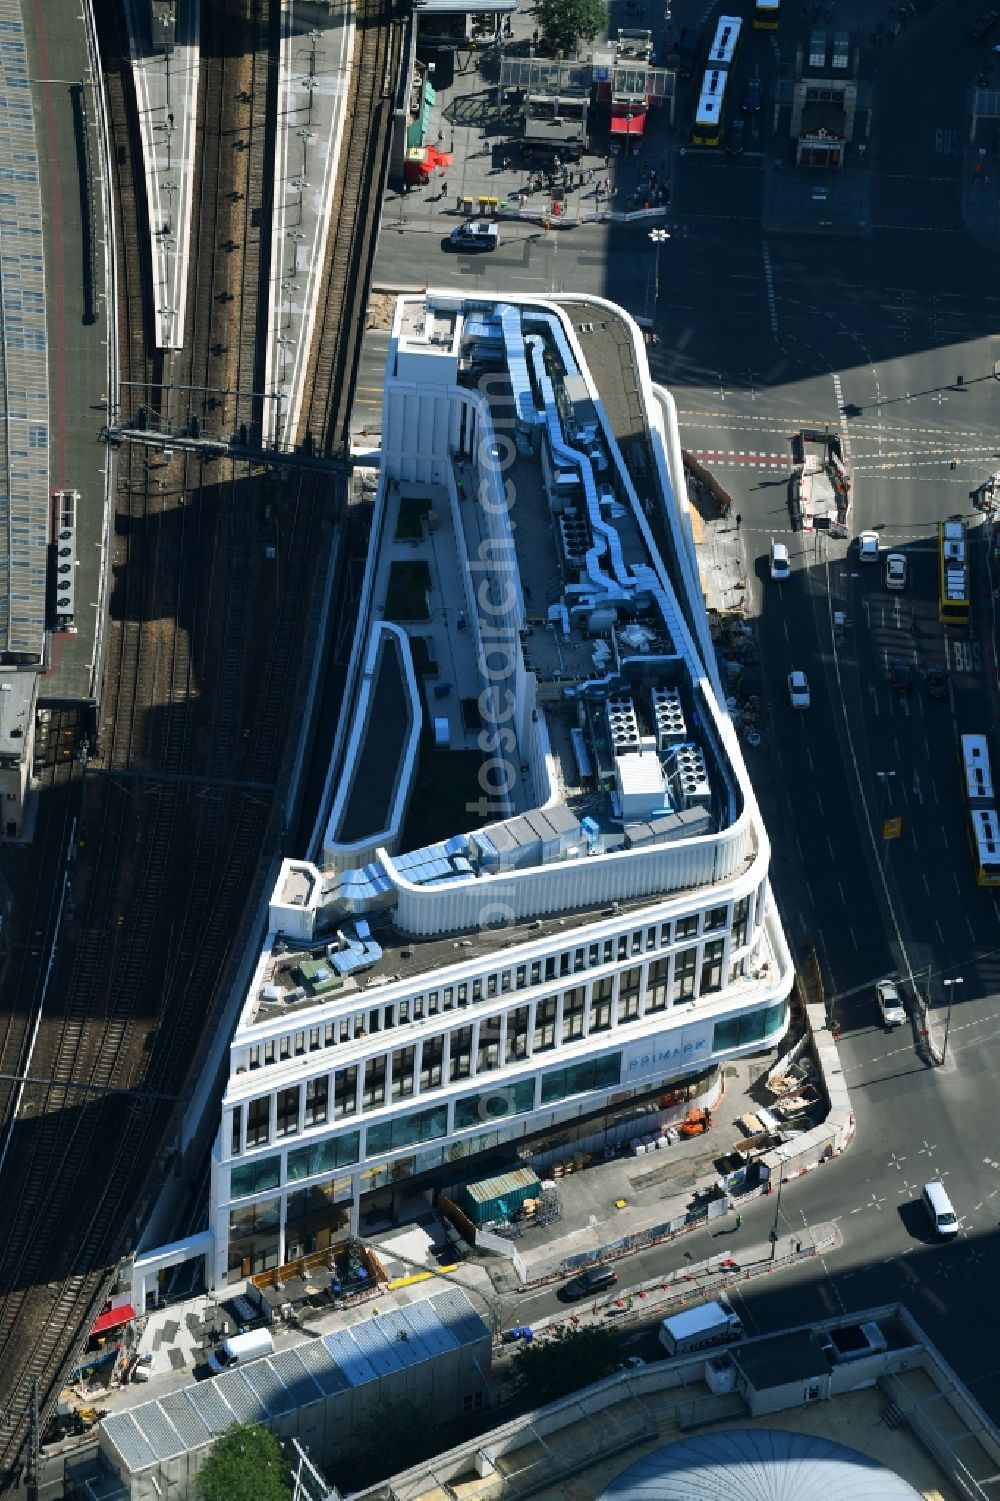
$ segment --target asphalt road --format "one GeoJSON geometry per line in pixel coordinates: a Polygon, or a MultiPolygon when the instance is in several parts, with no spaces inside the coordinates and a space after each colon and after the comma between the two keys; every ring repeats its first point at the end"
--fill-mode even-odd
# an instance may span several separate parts
{"type": "MultiPolygon", "coordinates": [[[[652,371],[676,396],[684,446],[699,453],[734,497],[753,595],[769,720],[760,752],[746,752],[774,842],[773,877],[791,940],[814,939],[842,1031],[841,1052],[859,1124],[854,1144],[843,1157],[783,1189],[781,1228],[834,1220],[843,1244],[821,1261],[745,1284],[738,1297],[750,1327],[765,1330],[902,1298],[993,1417],[1000,1418],[1000,1355],[984,1331],[992,1316],[1000,1195],[994,1079],[1000,1071],[999,903],[976,886],[962,818],[957,735],[996,728],[990,605],[977,552],[977,597],[969,631],[945,633],[937,622],[936,521],[959,511],[978,520],[968,497],[1000,458],[997,428],[1000,303],[989,217],[968,145],[968,88],[990,55],[965,39],[973,7],[940,6],[903,30],[893,45],[862,52],[862,84],[870,86],[871,128],[863,155],[852,147],[844,174],[798,171],[790,164],[786,114],[772,110],[779,62],[786,72],[805,28],[796,5],[777,39],[750,34],[738,64],[736,97],[751,74],[762,77],[764,109],[750,121],[743,157],[686,146],[691,86],[679,96],[676,132],[663,145],[672,192],[669,242],[654,251],[643,224],[545,234],[519,225],[492,256],[446,256],[426,218],[384,227],[376,279],[386,285],[458,284],[472,291],[598,292],[657,322],[652,371]],[[871,526],[909,561],[905,593],[887,592],[882,565],[863,567],[850,547],[791,530],[788,496],[789,438],[802,425],[839,432],[855,476],[854,532],[871,526]],[[957,980],[946,1065],[932,1070],[919,1060],[910,1028],[883,1031],[872,991],[879,975],[909,972],[928,985],[943,1018],[950,980],[957,980]],[[921,1183],[942,1176],[962,1221],[956,1242],[932,1244],[917,1203],[921,1183]],[[794,573],[786,585],[766,580],[766,558],[772,536],[789,543],[794,573]],[[793,665],[810,675],[812,709],[791,711],[785,681],[793,665]],[[910,661],[917,673],[910,693],[893,694],[887,676],[894,660],[910,661]],[[920,674],[933,665],[948,673],[948,697],[932,702],[920,674]],[[886,816],[902,818],[902,837],[885,845],[880,832],[886,816]],[[838,645],[831,630],[833,609],[844,610],[849,625],[838,645]]],[[[621,1281],[633,1284],[719,1250],[706,1231],[632,1259],[621,1281]]],[[[740,1236],[765,1238],[776,1209],[771,1198],[748,1207],[740,1236]]],[[[550,1290],[527,1297],[506,1321],[537,1319],[562,1307],[550,1290]]],[[[700,25],[702,17],[680,0],[674,23],[700,25]]],[[[872,16],[842,0],[838,25],[872,16]]]]}

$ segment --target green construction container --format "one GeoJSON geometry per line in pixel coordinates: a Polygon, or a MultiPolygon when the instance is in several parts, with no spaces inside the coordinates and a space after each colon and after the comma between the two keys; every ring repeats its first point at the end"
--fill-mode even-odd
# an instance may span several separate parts
{"type": "Polygon", "coordinates": [[[464,1187],[462,1207],[477,1227],[492,1221],[509,1219],[526,1199],[537,1196],[540,1191],[540,1184],[536,1175],[530,1168],[520,1167],[503,1174],[464,1187]]]}

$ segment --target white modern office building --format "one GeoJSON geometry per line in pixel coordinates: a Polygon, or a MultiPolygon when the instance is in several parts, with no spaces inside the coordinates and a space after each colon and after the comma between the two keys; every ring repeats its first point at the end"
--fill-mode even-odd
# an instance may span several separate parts
{"type": "Polygon", "coordinates": [[[270,906],[270,929],[235,1033],[212,1166],[213,1285],[320,1250],[341,1235],[562,1144],[596,1139],[607,1125],[697,1096],[724,1061],[774,1044],[786,1029],[793,968],[768,883],[769,843],[724,700],[699,582],[673,401],[650,381],[641,331],[619,309],[593,298],[506,299],[431,292],[397,301],[387,364],[378,488],[359,626],[316,861],[285,860],[270,906]]]}

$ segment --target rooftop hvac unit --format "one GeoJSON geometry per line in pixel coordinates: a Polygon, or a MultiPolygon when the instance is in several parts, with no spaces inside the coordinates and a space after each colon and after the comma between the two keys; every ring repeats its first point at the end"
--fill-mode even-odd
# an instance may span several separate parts
{"type": "Polygon", "coordinates": [[[709,808],[711,801],[711,789],[703,753],[698,746],[688,742],[676,747],[672,753],[669,765],[669,778],[678,806],[684,809],[699,807],[709,808]]]}
{"type": "Polygon", "coordinates": [[[652,712],[656,730],[657,748],[661,752],[685,739],[687,733],[684,713],[679,690],[675,687],[666,689],[654,689],[652,693],[652,712]]]}

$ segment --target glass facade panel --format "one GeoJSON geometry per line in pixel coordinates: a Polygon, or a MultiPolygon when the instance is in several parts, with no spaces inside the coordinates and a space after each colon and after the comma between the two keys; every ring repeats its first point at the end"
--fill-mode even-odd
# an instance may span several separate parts
{"type": "Polygon", "coordinates": [[[725,939],[705,942],[699,994],[704,995],[719,992],[722,988],[722,970],[725,939]]]}
{"type": "Polygon", "coordinates": [[[611,1028],[611,1006],[613,987],[613,981],[610,976],[596,982],[593,987],[591,1003],[589,1033],[593,1034],[611,1028]]]}
{"type": "Polygon", "coordinates": [[[278,1187],[280,1179],[280,1156],[269,1156],[258,1161],[246,1163],[232,1169],[230,1180],[230,1197],[234,1199],[246,1197],[278,1187]]]}
{"type": "Polygon", "coordinates": [[[334,1096],[334,1118],[339,1119],[356,1113],[357,1107],[358,1066],[353,1066],[336,1072],[334,1096]]]}
{"type": "Polygon", "coordinates": [[[507,1014],[506,1059],[507,1063],[528,1057],[528,1035],[530,1008],[526,1006],[512,1008],[507,1014]]]}
{"type": "Polygon", "coordinates": [[[523,1080],[514,1084],[476,1093],[457,1101],[455,1107],[455,1130],[461,1130],[481,1125],[505,1116],[523,1113],[533,1108],[535,1087],[533,1080],[523,1080]]]}
{"type": "Polygon", "coordinates": [[[713,1039],[713,1052],[720,1052],[760,1042],[783,1029],[787,1015],[787,1002],[779,1002],[767,1008],[748,1013],[740,1017],[726,1019],[716,1024],[713,1039]]]}
{"type": "Polygon", "coordinates": [[[421,1111],[411,1112],[391,1120],[369,1126],[366,1138],[366,1154],[371,1157],[447,1135],[447,1106],[440,1105],[421,1111]]]}
{"type": "Polygon", "coordinates": [[[535,1025],[532,1041],[532,1054],[551,1049],[556,1046],[555,1030],[557,1003],[556,996],[537,1001],[535,1025]]]}
{"type": "Polygon", "coordinates": [[[329,1080],[326,1075],[306,1082],[306,1089],[304,1123],[306,1127],[324,1124],[328,1117],[328,1100],[329,1080]]]}
{"type": "Polygon", "coordinates": [[[616,1086],[620,1080],[622,1053],[617,1052],[603,1057],[548,1072],[542,1076],[541,1105],[550,1104],[576,1094],[616,1086]]]}
{"type": "Polygon", "coordinates": [[[254,1146],[267,1144],[269,1140],[270,1122],[270,1096],[250,1100],[247,1110],[247,1120],[246,1143],[248,1149],[254,1146]]]}
{"type": "Polygon", "coordinates": [[[697,969],[697,949],[693,947],[675,955],[674,962],[673,1003],[694,998],[697,969]]]}
{"type": "Polygon", "coordinates": [[[360,1160],[360,1133],[353,1130],[289,1151],[287,1159],[287,1181],[291,1182],[332,1171],[339,1167],[352,1166],[360,1160]]]}
{"type": "Polygon", "coordinates": [[[562,1042],[566,1043],[581,1038],[584,1034],[585,1000],[585,991],[583,987],[574,987],[563,996],[562,1042]]]}
{"type": "Polygon", "coordinates": [[[664,1011],[668,1003],[668,987],[669,961],[666,957],[651,962],[648,972],[646,1003],[646,1014],[664,1011]]]}

